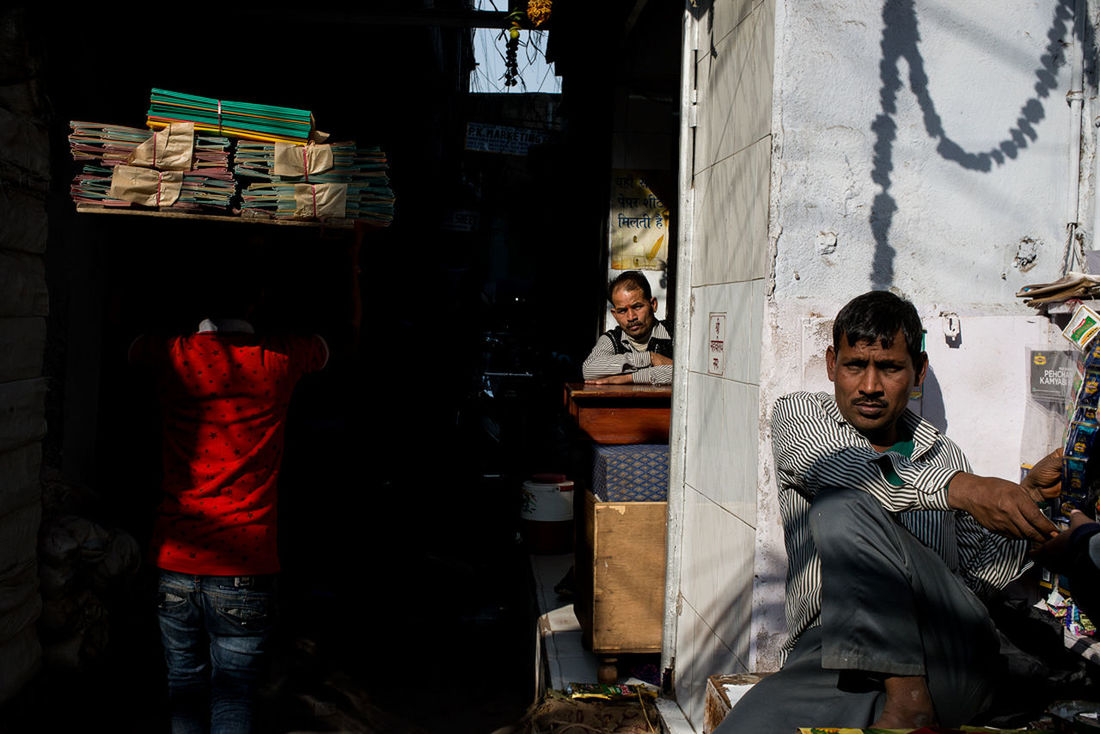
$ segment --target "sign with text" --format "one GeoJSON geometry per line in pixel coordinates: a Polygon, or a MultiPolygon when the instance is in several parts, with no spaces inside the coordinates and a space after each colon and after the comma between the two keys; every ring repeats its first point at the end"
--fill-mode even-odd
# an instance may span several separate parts
{"type": "Polygon", "coordinates": [[[449,210],[445,215],[441,224],[441,229],[449,231],[462,232],[471,232],[477,229],[479,222],[479,212],[471,210],[456,210],[449,210]]]}
{"type": "Polygon", "coordinates": [[[1076,373],[1077,352],[1069,350],[1037,350],[1029,350],[1030,380],[1030,394],[1034,399],[1050,402],[1064,402],[1072,398],[1072,381],[1076,373]]]}
{"type": "Polygon", "coordinates": [[[550,136],[546,131],[510,126],[469,122],[467,126],[465,150],[525,156],[531,146],[544,143],[550,136]]]}
{"type": "Polygon", "coordinates": [[[617,270],[665,270],[668,258],[668,230],[669,210],[637,174],[630,171],[613,171],[612,181],[609,231],[611,268],[617,270]]]}
{"type": "Polygon", "coordinates": [[[709,316],[708,337],[708,363],[707,368],[708,374],[724,376],[725,366],[725,356],[726,324],[727,314],[723,312],[719,313],[711,312],[709,316]]]}

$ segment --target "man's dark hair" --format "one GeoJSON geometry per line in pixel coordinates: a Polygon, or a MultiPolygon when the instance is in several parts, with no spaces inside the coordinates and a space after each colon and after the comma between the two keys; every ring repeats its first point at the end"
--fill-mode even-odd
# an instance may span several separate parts
{"type": "Polygon", "coordinates": [[[833,348],[839,352],[841,336],[846,337],[849,346],[855,346],[861,342],[879,342],[884,349],[889,349],[899,329],[901,330],[914,367],[919,368],[922,349],[922,326],[918,312],[912,303],[887,291],[870,291],[853,299],[844,306],[838,314],[833,324],[833,348]]]}
{"type": "Polygon", "coordinates": [[[625,288],[628,290],[639,290],[643,293],[645,300],[650,300],[652,296],[651,286],[644,274],[636,270],[624,272],[609,282],[607,293],[608,302],[612,302],[613,293],[620,288],[625,288]]]}

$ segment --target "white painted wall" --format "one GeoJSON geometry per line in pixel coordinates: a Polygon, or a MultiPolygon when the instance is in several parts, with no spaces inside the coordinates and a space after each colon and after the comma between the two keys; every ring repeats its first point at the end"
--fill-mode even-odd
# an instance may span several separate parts
{"type": "Polygon", "coordinates": [[[1020,460],[1037,458],[1021,448],[1025,398],[1024,347],[1058,343],[1045,322],[1013,297],[1020,286],[1059,278],[1065,260],[1068,222],[1076,218],[1074,119],[1066,99],[1072,77],[1074,2],[1005,0],[899,2],[895,0],[813,3],[801,0],[716,0],[712,5],[688,3],[697,103],[689,216],[690,241],[678,266],[690,269],[688,360],[677,365],[683,415],[674,417],[673,444],[683,446],[682,471],[672,477],[680,594],[669,606],[678,701],[694,725],[701,728],[703,689],[710,673],[776,669],[786,631],[783,616],[784,557],[766,419],[774,398],[796,389],[829,389],[822,360],[833,316],[848,299],[872,288],[889,288],[913,300],[922,315],[935,383],[918,407],[962,445],[978,472],[1014,477],[1020,460]],[[707,323],[713,312],[726,312],[730,328],[724,375],[708,374],[707,323]],[[953,349],[942,336],[944,313],[959,314],[963,343],[953,349]]]}
{"type": "Polygon", "coordinates": [[[779,239],[775,262],[776,301],[790,298],[834,301],[872,286],[891,287],[930,303],[945,302],[951,310],[1010,303],[1020,285],[1058,275],[1064,252],[1070,128],[1065,40],[1072,40],[1069,21],[1056,16],[1066,8],[1053,2],[926,1],[909,18],[902,12],[883,19],[883,0],[820,6],[789,0],[782,5],[778,64],[788,72],[777,77],[773,234],[779,239]],[[1038,257],[1029,273],[1013,263],[1025,237],[1038,242],[1038,257]],[[877,246],[872,218],[889,225],[889,248],[877,246]],[[836,234],[835,251],[824,245],[822,232],[836,234]],[[1023,110],[1038,121],[1020,125],[1023,110]],[[884,37],[899,39],[883,53],[884,37]],[[1047,61],[1052,48],[1059,56],[1047,61]],[[926,80],[913,79],[922,70],[926,80]]]}

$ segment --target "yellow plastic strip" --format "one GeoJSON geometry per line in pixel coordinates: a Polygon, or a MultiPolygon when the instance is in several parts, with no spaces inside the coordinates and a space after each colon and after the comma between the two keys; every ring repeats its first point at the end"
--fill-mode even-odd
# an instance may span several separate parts
{"type": "MultiPolygon", "coordinates": [[[[273,135],[238,129],[223,126],[219,130],[223,134],[265,142],[284,142],[301,144],[302,138],[273,135]]],[[[147,125],[152,128],[165,128],[170,123],[157,120],[147,119],[147,125]]],[[[195,129],[204,131],[219,132],[218,127],[195,122],[195,129]]]]}

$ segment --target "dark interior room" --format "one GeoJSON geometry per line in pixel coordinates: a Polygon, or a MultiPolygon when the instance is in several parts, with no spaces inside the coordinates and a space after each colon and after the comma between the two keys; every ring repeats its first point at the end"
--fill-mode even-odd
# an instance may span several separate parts
{"type": "MultiPolygon", "coordinates": [[[[158,408],[149,381],[127,363],[127,349],[138,334],[186,332],[203,318],[209,292],[243,272],[263,284],[253,319],[258,329],[323,334],[333,351],[328,368],[303,380],[291,403],[279,490],[279,543],[282,566],[281,622],[261,714],[262,731],[490,731],[517,721],[532,701],[534,660],[530,568],[519,528],[520,484],[535,472],[571,472],[577,460],[561,416],[561,383],[576,379],[604,311],[606,211],[613,67],[631,62],[615,44],[586,43],[577,4],[555,3],[560,12],[559,67],[577,70],[560,94],[469,95],[472,26],[452,19],[470,9],[463,0],[410,3],[377,1],[353,11],[319,8],[285,13],[236,7],[116,9],[78,14],[41,5],[4,12],[4,44],[12,83],[30,81],[30,111],[49,129],[49,184],[42,192],[49,225],[44,258],[50,300],[45,358],[47,432],[42,441],[46,512],[77,513],[132,539],[144,554],[158,501],[161,464],[158,408]],[[309,110],[330,139],[382,147],[395,200],[392,226],[316,227],[77,213],[69,194],[77,168],[66,143],[71,120],[95,121],[141,128],[153,88],[309,110]],[[534,119],[547,134],[525,157],[464,151],[465,126],[472,118],[507,123],[534,119]],[[477,212],[473,226],[452,227],[454,211],[477,212]]],[[[96,631],[71,644],[68,627],[39,628],[46,655],[42,671],[0,715],[2,731],[166,731],[164,672],[152,605],[154,569],[142,562],[137,570],[96,587],[97,605],[75,605],[96,631]]],[[[645,13],[649,36],[667,19],[668,56],[677,55],[679,8],[645,13]]],[[[620,24],[633,4],[618,2],[592,15],[620,24]]],[[[675,91],[677,68],[660,81],[675,91]]]]}

